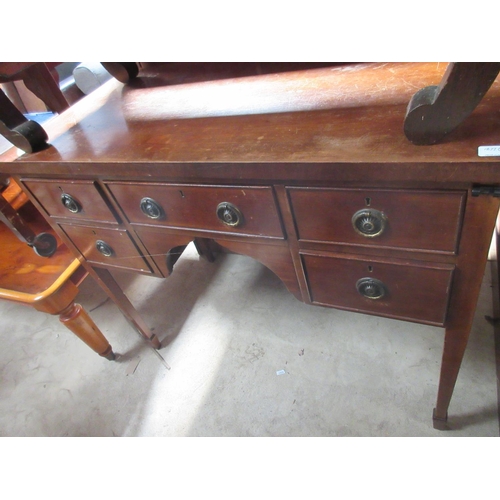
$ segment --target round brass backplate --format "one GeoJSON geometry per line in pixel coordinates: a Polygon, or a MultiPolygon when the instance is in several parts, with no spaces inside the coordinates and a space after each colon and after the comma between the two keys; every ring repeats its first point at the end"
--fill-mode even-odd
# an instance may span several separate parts
{"type": "Polygon", "coordinates": [[[379,236],[383,233],[386,227],[387,218],[382,212],[372,209],[362,209],[355,213],[352,218],[352,223],[356,232],[362,236],[371,238],[379,236]]]}

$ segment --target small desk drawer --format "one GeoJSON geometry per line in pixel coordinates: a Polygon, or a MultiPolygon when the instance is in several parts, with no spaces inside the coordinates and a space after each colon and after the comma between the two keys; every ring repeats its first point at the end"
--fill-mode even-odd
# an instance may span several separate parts
{"type": "Polygon", "coordinates": [[[94,182],[90,181],[42,181],[27,179],[22,181],[43,207],[50,216],[55,217],[67,218],[105,222],[117,223],[113,214],[96,188],[94,182]]]}
{"type": "Polygon", "coordinates": [[[104,264],[107,266],[116,267],[150,273],[151,271],[148,265],[125,230],[115,229],[107,229],[92,227],[60,224],[60,226],[85,258],[92,263],[104,264]]]}
{"type": "Polygon", "coordinates": [[[131,223],[188,229],[192,229],[276,238],[284,238],[272,187],[235,187],[219,186],[140,184],[109,183],[108,187],[131,223]]]}
{"type": "Polygon", "coordinates": [[[303,254],[302,259],[307,278],[311,301],[316,304],[330,306],[365,313],[441,326],[445,323],[449,294],[454,266],[445,264],[418,263],[409,261],[398,261],[368,260],[356,256],[338,257],[303,254]]]}
{"type": "Polygon", "coordinates": [[[454,254],[457,250],[465,193],[461,192],[434,192],[403,190],[327,189],[307,188],[289,188],[288,191],[296,223],[299,240],[308,241],[401,248],[454,254]]]}

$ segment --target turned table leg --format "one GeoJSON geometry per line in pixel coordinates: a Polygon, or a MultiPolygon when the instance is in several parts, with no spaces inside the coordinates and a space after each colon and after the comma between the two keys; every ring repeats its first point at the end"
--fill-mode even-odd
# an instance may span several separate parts
{"type": "Polygon", "coordinates": [[[109,360],[115,360],[115,355],[111,346],[105,337],[82,306],[74,302],[75,298],[78,293],[78,288],[70,281],[66,281],[63,286],[53,293],[33,303],[33,307],[39,311],[55,315],[59,315],[61,322],[93,350],[101,356],[109,360]]]}
{"type": "Polygon", "coordinates": [[[84,308],[79,304],[73,302],[60,313],[59,318],[62,323],[92,349],[101,356],[109,360],[115,360],[115,355],[111,346],[100,330],[97,327],[84,308]]]}

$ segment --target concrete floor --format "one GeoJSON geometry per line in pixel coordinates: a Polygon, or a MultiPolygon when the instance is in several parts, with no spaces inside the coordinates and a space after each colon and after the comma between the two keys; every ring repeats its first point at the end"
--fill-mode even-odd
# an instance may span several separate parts
{"type": "Polygon", "coordinates": [[[120,355],[114,363],[99,357],[59,323],[58,319],[16,304],[1,301],[0,366],[0,436],[451,436],[499,436],[494,330],[484,317],[492,314],[491,270],[488,266],[469,344],[450,407],[449,422],[453,430],[445,432],[433,430],[431,417],[436,397],[443,337],[443,329],[300,304],[273,273],[248,257],[221,254],[213,265],[201,259],[190,246],[168,280],[123,273],[113,273],[140,312],[165,345],[159,352],[149,348],[95,283],[88,279],[82,284],[79,299],[120,355]]]}

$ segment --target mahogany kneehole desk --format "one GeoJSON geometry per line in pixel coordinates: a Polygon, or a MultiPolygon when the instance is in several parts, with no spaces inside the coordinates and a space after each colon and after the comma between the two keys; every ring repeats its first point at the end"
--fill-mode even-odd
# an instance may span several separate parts
{"type": "Polygon", "coordinates": [[[255,258],[274,272],[298,300],[308,303],[444,327],[445,335],[440,381],[433,419],[436,428],[445,428],[447,412],[470,331],[499,207],[499,198],[476,194],[476,186],[497,186],[500,182],[500,165],[497,159],[477,157],[478,146],[498,143],[498,125],[494,111],[500,107],[500,87],[496,82],[471,117],[442,144],[427,147],[412,145],[403,135],[402,126],[408,101],[415,89],[440,81],[434,64],[367,65],[344,72],[329,68],[170,87],[143,88],[110,81],[47,125],[51,147],[37,153],[21,156],[11,150],[1,157],[0,171],[14,175],[62,239],[84,260],[84,265],[131,322],[157,348],[160,344],[111,276],[109,269],[121,269],[164,278],[171,273],[177,252],[194,239],[200,253],[211,259],[214,246],[255,258]],[[192,116],[177,117],[171,108],[175,95],[225,86],[220,99],[236,84],[242,100],[264,81],[284,107],[265,114],[255,103],[255,114],[216,116],[216,111],[191,110],[192,116]],[[281,99],[283,84],[300,82],[303,91],[281,99]],[[316,97],[313,108],[307,94],[309,87],[316,97]]]}

